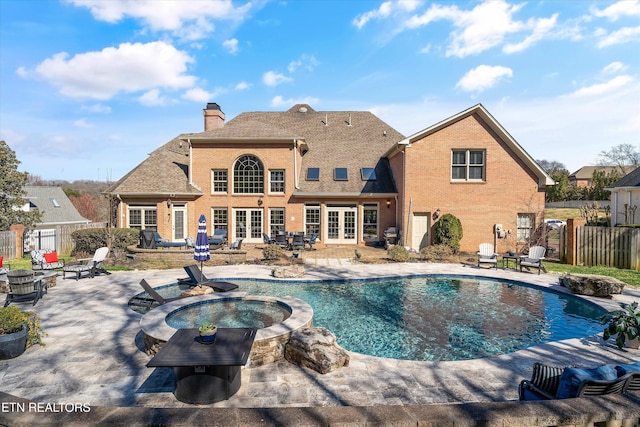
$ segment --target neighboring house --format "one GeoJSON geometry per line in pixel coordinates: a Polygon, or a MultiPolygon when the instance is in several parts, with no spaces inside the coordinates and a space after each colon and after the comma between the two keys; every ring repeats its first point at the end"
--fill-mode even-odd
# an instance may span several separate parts
{"type": "Polygon", "coordinates": [[[28,233],[25,237],[25,250],[32,248],[39,249],[55,249],[59,246],[56,241],[55,228],[59,226],[70,225],[86,224],[92,221],[81,216],[62,189],[61,187],[41,186],[24,186],[25,196],[23,197],[27,203],[20,208],[25,211],[38,210],[42,213],[41,221],[36,225],[35,230],[28,233]]]}
{"type": "Polygon", "coordinates": [[[636,166],[624,166],[620,167],[616,166],[584,166],[568,176],[570,184],[576,187],[585,188],[591,187],[594,172],[604,172],[608,176],[614,173],[622,174],[625,175],[636,169],[636,166]]]}
{"type": "Polygon", "coordinates": [[[640,224],[640,188],[640,168],[639,167],[605,189],[611,191],[611,221],[613,226],[620,224],[640,224]]]}
{"type": "Polygon", "coordinates": [[[431,242],[430,229],[438,213],[453,213],[461,219],[464,231],[462,250],[476,251],[479,243],[493,240],[493,224],[500,223],[522,237],[528,236],[541,221],[545,187],[554,182],[486,111],[483,106],[477,105],[443,122],[407,138],[371,113],[360,111],[316,111],[308,105],[299,104],[284,112],[246,112],[225,123],[225,116],[216,103],[209,103],[204,111],[205,132],[182,134],[151,153],[148,158],[105,191],[116,205],[116,226],[157,230],[163,237],[176,241],[195,235],[199,214],[205,214],[210,235],[216,228],[228,229],[229,239],[243,238],[245,243],[262,243],[262,232],[272,235],[277,231],[318,233],[320,245],[364,245],[382,241],[384,228],[396,226],[405,234],[404,244],[417,250],[431,242]]]}

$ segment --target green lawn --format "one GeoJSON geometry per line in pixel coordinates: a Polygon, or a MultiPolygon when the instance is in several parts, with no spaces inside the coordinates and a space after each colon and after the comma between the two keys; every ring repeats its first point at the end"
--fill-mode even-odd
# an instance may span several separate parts
{"type": "Polygon", "coordinates": [[[640,287],[640,271],[619,269],[610,267],[598,266],[590,267],[576,266],[545,260],[544,265],[548,272],[563,273],[592,274],[602,275],[616,278],[631,286],[640,287]]]}

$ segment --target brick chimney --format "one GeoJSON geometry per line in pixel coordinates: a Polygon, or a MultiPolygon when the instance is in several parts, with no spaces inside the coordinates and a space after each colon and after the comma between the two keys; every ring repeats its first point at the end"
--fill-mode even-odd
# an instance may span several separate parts
{"type": "Polygon", "coordinates": [[[216,103],[207,103],[206,109],[203,110],[204,120],[204,131],[206,131],[221,128],[224,126],[225,114],[221,111],[220,106],[216,103]]]}

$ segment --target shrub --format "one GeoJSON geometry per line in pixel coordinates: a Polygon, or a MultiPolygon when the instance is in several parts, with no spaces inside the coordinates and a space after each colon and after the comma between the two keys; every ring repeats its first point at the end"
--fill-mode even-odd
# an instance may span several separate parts
{"type": "Polygon", "coordinates": [[[139,244],[139,230],[132,228],[89,228],[75,231],[71,235],[75,243],[75,247],[73,251],[73,256],[82,253],[92,255],[96,249],[106,246],[112,249],[126,249],[127,246],[139,244]]]}
{"type": "Polygon", "coordinates": [[[405,262],[409,260],[409,253],[407,249],[403,246],[399,245],[393,245],[388,248],[387,253],[390,259],[397,262],[405,262]]]}
{"type": "Polygon", "coordinates": [[[427,246],[421,249],[420,254],[421,258],[427,261],[433,262],[434,261],[440,261],[444,260],[453,254],[453,251],[450,246],[441,244],[437,245],[433,245],[427,246]]]}
{"type": "Polygon", "coordinates": [[[46,345],[42,341],[41,334],[46,335],[42,329],[39,317],[33,312],[27,311],[23,311],[19,308],[15,306],[10,306],[8,307],[0,308],[0,335],[4,335],[12,333],[18,332],[22,329],[22,325],[26,324],[28,328],[26,346],[28,347],[37,343],[42,346],[46,345]]]}
{"type": "Polygon", "coordinates": [[[263,255],[264,259],[269,260],[277,260],[281,258],[283,254],[283,249],[279,245],[273,244],[271,244],[263,248],[263,255]]]}
{"type": "Polygon", "coordinates": [[[443,244],[448,246],[452,249],[453,253],[458,253],[460,248],[460,241],[463,236],[462,226],[460,220],[452,214],[444,214],[434,227],[434,244],[443,244]]]}

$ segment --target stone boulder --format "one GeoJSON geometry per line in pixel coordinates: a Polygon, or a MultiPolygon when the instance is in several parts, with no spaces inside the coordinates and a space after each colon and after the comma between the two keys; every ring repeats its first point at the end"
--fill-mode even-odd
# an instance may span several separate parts
{"type": "Polygon", "coordinates": [[[181,296],[185,297],[194,296],[204,295],[214,293],[214,289],[209,286],[205,285],[201,285],[203,286],[195,286],[192,288],[183,292],[182,292],[181,296]]]}
{"type": "Polygon", "coordinates": [[[278,267],[275,268],[272,273],[273,277],[280,278],[303,278],[305,275],[305,270],[304,265],[290,265],[292,266],[278,267]]]}
{"type": "Polygon", "coordinates": [[[581,274],[568,274],[561,279],[561,284],[575,294],[599,297],[609,297],[613,294],[621,294],[625,285],[625,283],[617,279],[608,276],[581,274]]]}
{"type": "Polygon", "coordinates": [[[327,328],[303,328],[298,330],[293,333],[290,340],[285,347],[285,358],[290,362],[300,366],[312,369],[322,374],[324,374],[349,365],[350,358],[347,352],[337,344],[335,336],[327,328]]]}

